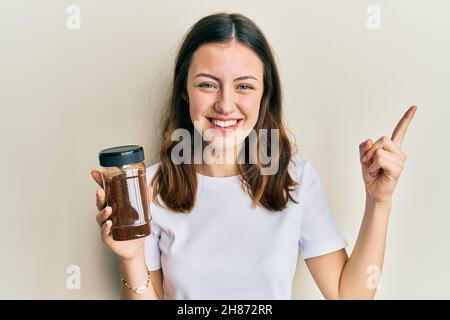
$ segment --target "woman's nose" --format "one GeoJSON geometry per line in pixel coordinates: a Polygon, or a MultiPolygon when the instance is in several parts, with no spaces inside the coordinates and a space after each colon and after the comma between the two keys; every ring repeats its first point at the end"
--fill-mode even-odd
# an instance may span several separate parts
{"type": "Polygon", "coordinates": [[[233,96],[231,92],[226,92],[224,91],[218,98],[215,104],[214,108],[216,112],[225,115],[231,114],[235,109],[235,105],[233,96]]]}

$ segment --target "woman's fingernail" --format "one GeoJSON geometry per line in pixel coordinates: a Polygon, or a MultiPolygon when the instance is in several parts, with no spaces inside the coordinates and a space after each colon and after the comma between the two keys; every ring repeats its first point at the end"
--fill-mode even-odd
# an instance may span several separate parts
{"type": "Polygon", "coordinates": [[[367,156],[365,156],[362,158],[362,162],[364,162],[365,163],[367,159],[367,156]]]}

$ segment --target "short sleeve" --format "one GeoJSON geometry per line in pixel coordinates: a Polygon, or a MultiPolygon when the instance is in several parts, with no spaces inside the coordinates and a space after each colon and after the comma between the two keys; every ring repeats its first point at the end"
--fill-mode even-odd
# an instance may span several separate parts
{"type": "Polygon", "coordinates": [[[149,271],[154,271],[161,268],[161,252],[159,247],[160,233],[159,229],[153,221],[152,218],[151,225],[151,234],[145,238],[144,248],[145,260],[147,266],[149,271]]]}
{"type": "MultiPolygon", "coordinates": [[[[145,238],[144,247],[145,262],[146,262],[149,271],[154,271],[161,268],[161,251],[159,246],[159,242],[161,237],[161,229],[158,225],[157,221],[157,217],[153,214],[156,211],[152,209],[153,204],[150,204],[150,208],[151,220],[150,224],[151,228],[151,234],[145,238]]],[[[149,185],[158,167],[158,164],[155,164],[146,168],[146,180],[149,185]]]]}
{"type": "Polygon", "coordinates": [[[302,160],[302,169],[300,181],[300,187],[299,198],[302,209],[302,215],[299,240],[299,250],[304,259],[318,256],[333,252],[346,247],[348,244],[337,227],[333,219],[328,203],[325,191],[319,176],[311,162],[307,160],[302,160]]]}

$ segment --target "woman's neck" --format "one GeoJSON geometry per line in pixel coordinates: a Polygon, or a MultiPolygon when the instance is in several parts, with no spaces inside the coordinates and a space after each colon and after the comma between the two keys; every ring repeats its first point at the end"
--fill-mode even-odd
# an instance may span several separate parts
{"type": "Polygon", "coordinates": [[[208,164],[202,163],[204,164],[196,164],[195,167],[195,171],[203,175],[214,177],[223,177],[234,176],[238,174],[237,164],[208,164]]]}
{"type": "MultiPolygon", "coordinates": [[[[205,161],[204,157],[201,164],[194,164],[195,171],[203,175],[214,177],[225,177],[234,176],[238,175],[238,154],[237,150],[241,150],[243,146],[243,142],[241,142],[232,148],[228,149],[223,149],[222,152],[218,158],[214,159],[216,156],[214,149],[212,153],[210,158],[209,156],[209,161],[205,161]]],[[[204,142],[204,149],[207,144],[208,143],[204,142]]]]}

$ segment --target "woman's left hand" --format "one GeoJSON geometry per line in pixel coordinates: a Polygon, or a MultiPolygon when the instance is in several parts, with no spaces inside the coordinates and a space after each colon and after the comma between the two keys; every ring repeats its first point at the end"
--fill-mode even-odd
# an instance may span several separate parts
{"type": "Polygon", "coordinates": [[[359,148],[360,152],[360,159],[362,167],[362,172],[365,185],[367,199],[375,203],[387,203],[391,201],[393,193],[396,187],[399,178],[402,172],[406,158],[406,154],[400,149],[408,127],[418,107],[412,106],[407,111],[397,125],[390,139],[385,136],[379,139],[374,143],[370,138],[360,144],[359,148]]]}

